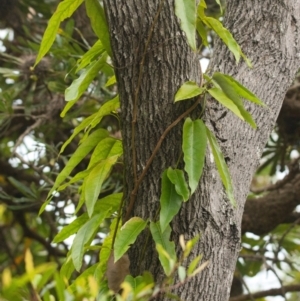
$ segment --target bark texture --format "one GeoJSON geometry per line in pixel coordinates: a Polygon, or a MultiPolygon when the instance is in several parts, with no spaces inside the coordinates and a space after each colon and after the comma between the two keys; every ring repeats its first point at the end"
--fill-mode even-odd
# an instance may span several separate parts
{"type": "MultiPolygon", "coordinates": [[[[184,205],[178,216],[172,224],[174,241],[178,241],[178,234],[185,234],[186,240],[201,232],[201,240],[193,255],[203,253],[205,260],[209,260],[210,264],[200,275],[177,290],[181,299],[187,300],[223,301],[228,299],[237,257],[240,249],[241,222],[246,198],[252,176],[257,166],[264,146],[276,120],[285,94],[292,81],[300,64],[299,25],[300,7],[296,0],[290,1],[286,4],[279,0],[262,1],[232,0],[227,3],[225,23],[252,62],[254,67],[250,70],[243,61],[237,65],[227,48],[220,42],[216,43],[210,69],[232,75],[260,97],[269,107],[265,108],[249,105],[247,107],[257,122],[258,130],[253,130],[211,99],[208,103],[205,118],[206,123],[216,135],[222,148],[232,176],[238,206],[234,210],[228,201],[214,164],[210,149],[207,154],[205,170],[197,191],[189,202],[184,205]]],[[[156,144],[164,131],[193,101],[182,104],[174,104],[174,94],[182,83],[188,80],[199,81],[200,74],[199,65],[196,55],[191,52],[174,13],[174,1],[170,0],[160,1],[104,0],[110,30],[113,56],[121,102],[124,149],[126,194],[127,199],[134,186],[135,168],[138,177],[142,171],[156,144]],[[136,109],[136,123],[134,122],[136,109]]],[[[176,164],[181,152],[181,123],[168,134],[152,164],[138,191],[132,215],[153,219],[156,217],[160,194],[160,178],[163,170],[176,164]]],[[[160,271],[156,253],[146,232],[131,249],[131,273],[135,275],[146,269],[151,271],[159,280],[160,271]]]]}

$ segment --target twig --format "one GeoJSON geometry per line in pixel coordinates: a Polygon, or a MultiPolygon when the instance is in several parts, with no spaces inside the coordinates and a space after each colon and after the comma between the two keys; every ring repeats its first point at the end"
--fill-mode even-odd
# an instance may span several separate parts
{"type": "MultiPolygon", "coordinates": [[[[255,293],[251,293],[254,298],[261,298],[269,296],[277,296],[281,295],[282,296],[288,292],[299,292],[300,290],[300,284],[296,284],[294,285],[289,285],[283,286],[280,288],[273,289],[261,291],[255,293]]],[[[246,294],[248,295],[242,295],[230,298],[230,300],[228,301],[246,301],[251,300],[251,298],[250,294],[246,294]]]]}

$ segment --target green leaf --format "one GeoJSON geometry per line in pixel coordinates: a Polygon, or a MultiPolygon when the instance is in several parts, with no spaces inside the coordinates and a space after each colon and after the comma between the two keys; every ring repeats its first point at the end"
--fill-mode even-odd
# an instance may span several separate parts
{"type": "Polygon", "coordinates": [[[204,26],[202,21],[198,18],[197,21],[197,26],[196,24],[197,31],[201,38],[201,41],[204,46],[209,47],[209,44],[207,38],[207,32],[204,26]]]}
{"type": "Polygon", "coordinates": [[[198,10],[198,16],[201,20],[203,22],[210,28],[218,35],[233,54],[234,55],[237,62],[239,62],[241,55],[249,67],[252,67],[251,63],[249,60],[242,51],[240,47],[230,32],[224,27],[220,21],[214,18],[205,16],[203,12],[203,7],[202,9],[199,5],[198,10]]]}
{"type": "Polygon", "coordinates": [[[82,215],[66,226],[62,228],[62,230],[54,237],[53,242],[54,243],[58,243],[66,239],[77,232],[83,224],[85,224],[88,220],[89,219],[87,214],[84,214],[82,215]]]}
{"type": "Polygon", "coordinates": [[[227,195],[232,206],[236,207],[236,203],[234,198],[233,187],[230,174],[226,163],[224,157],[215,137],[206,126],[206,131],[207,135],[212,151],[217,168],[223,184],[225,188],[227,195]]]}
{"type": "Polygon", "coordinates": [[[198,234],[186,243],[183,256],[185,258],[187,258],[197,242],[199,241],[200,237],[200,235],[198,234]]]}
{"type": "Polygon", "coordinates": [[[107,137],[100,141],[93,151],[88,167],[89,168],[91,167],[98,162],[105,159],[118,155],[118,156],[122,155],[123,151],[122,143],[121,141],[111,137],[107,137]]]}
{"type": "Polygon", "coordinates": [[[242,100],[237,92],[234,87],[229,80],[220,73],[215,73],[212,78],[213,82],[220,86],[222,90],[229,99],[232,100],[239,110],[245,121],[249,123],[253,128],[256,128],[256,124],[253,119],[251,115],[244,107],[243,101],[242,100]]]}
{"type": "Polygon", "coordinates": [[[74,240],[71,250],[71,256],[76,270],[79,271],[82,265],[82,261],[84,253],[84,249],[85,245],[86,244],[93,238],[100,225],[106,216],[107,212],[104,211],[94,216],[80,228],[74,240]]]}
{"type": "Polygon", "coordinates": [[[257,96],[250,91],[244,86],[233,78],[233,77],[218,72],[214,72],[213,79],[220,85],[223,90],[222,86],[231,86],[238,95],[252,102],[262,106],[266,106],[257,96]]]}
{"type": "Polygon", "coordinates": [[[191,190],[191,194],[193,194],[197,187],[202,173],[205,159],[206,145],[207,141],[206,136],[205,126],[202,120],[198,119],[193,122],[189,117],[185,121],[183,128],[183,142],[182,147],[183,149],[185,166],[184,168],[188,175],[189,179],[189,186],[191,190]]]}
{"type": "Polygon", "coordinates": [[[106,50],[109,55],[112,56],[111,47],[110,43],[109,30],[104,11],[98,0],[85,0],[87,14],[91,21],[91,25],[94,31],[98,37],[100,39],[106,50]]]}
{"type": "Polygon", "coordinates": [[[49,21],[41,42],[41,44],[38,55],[37,56],[36,61],[34,66],[36,66],[49,50],[53,43],[56,37],[61,22],[67,18],[69,18],[80,5],[84,0],[65,0],[61,2],[60,2],[56,10],[52,16],[49,21]]]}
{"type": "Polygon", "coordinates": [[[119,260],[126,252],[129,248],[130,245],[134,243],[138,235],[143,231],[147,224],[147,222],[142,219],[138,217],[133,217],[125,223],[117,234],[116,239],[114,245],[114,258],[115,262],[119,260]]]}
{"type": "Polygon", "coordinates": [[[175,262],[168,253],[160,244],[156,244],[156,249],[159,255],[159,259],[161,263],[165,273],[168,276],[170,276],[174,268],[175,264],[175,262]]]}
{"type": "Polygon", "coordinates": [[[78,61],[79,64],[75,72],[76,73],[90,64],[92,60],[93,60],[97,57],[100,57],[103,53],[105,50],[100,40],[98,40],[78,61]]]}
{"type": "Polygon", "coordinates": [[[160,200],[161,209],[160,212],[160,223],[161,231],[164,232],[167,228],[169,224],[174,217],[179,211],[183,200],[182,196],[177,193],[175,187],[175,186],[169,179],[167,175],[167,171],[166,169],[163,173],[162,178],[162,190],[160,200]]]}
{"type": "Polygon", "coordinates": [[[178,269],[178,274],[180,282],[183,282],[186,278],[186,271],[185,267],[181,266],[179,266],[178,269]]]}
{"type": "Polygon", "coordinates": [[[191,81],[187,81],[182,85],[176,93],[175,96],[175,102],[192,98],[199,95],[203,93],[204,89],[199,87],[195,82],[191,81]]]}
{"type": "Polygon", "coordinates": [[[175,12],[176,16],[180,19],[180,24],[181,28],[185,33],[188,42],[191,48],[192,48],[195,52],[197,48],[196,43],[196,20],[197,16],[196,5],[196,1],[194,0],[175,0],[175,12]]]}
{"type": "Polygon", "coordinates": [[[66,89],[65,94],[65,100],[68,101],[68,102],[65,107],[61,114],[61,117],[64,117],[65,115],[72,106],[77,102],[80,97],[87,89],[90,84],[104,66],[106,62],[107,57],[104,53],[99,60],[93,62],[81,73],[80,77],[76,79],[72,82],[71,86],[66,89]]]}
{"type": "Polygon", "coordinates": [[[172,228],[168,225],[164,232],[161,231],[160,223],[158,222],[151,222],[150,225],[150,229],[153,239],[156,244],[160,244],[167,252],[174,261],[178,260],[176,258],[175,245],[173,241],[170,241],[171,229],[172,228]]]}
{"type": "Polygon", "coordinates": [[[108,81],[106,82],[105,87],[111,86],[112,85],[116,83],[116,76],[115,75],[111,77],[110,77],[108,81]]]}
{"type": "Polygon", "coordinates": [[[106,136],[107,138],[107,131],[106,131],[102,129],[99,129],[95,131],[83,141],[83,142],[77,149],[71,157],[68,162],[64,168],[59,174],[56,179],[56,180],[47,197],[48,201],[46,201],[43,205],[40,210],[40,213],[43,212],[46,206],[49,202],[50,201],[49,199],[54,191],[58,188],[63,181],[67,179],[67,178],[75,167],[81,162],[83,158],[85,158],[88,153],[98,144],[100,140],[105,138],[106,136]]]}
{"type": "Polygon", "coordinates": [[[244,121],[245,120],[241,113],[239,109],[233,101],[229,98],[227,96],[221,89],[215,87],[208,90],[208,93],[214,98],[218,101],[224,106],[228,108],[230,110],[237,116],[244,121]]]}
{"type": "Polygon", "coordinates": [[[186,201],[188,200],[190,195],[189,192],[188,186],[185,180],[184,173],[182,170],[177,169],[173,170],[170,166],[167,171],[167,175],[170,181],[175,185],[175,189],[178,194],[182,196],[184,201],[186,201]]]}
{"type": "MultiPolygon", "coordinates": [[[[72,141],[77,134],[89,127],[89,131],[90,130],[100,123],[103,117],[110,114],[114,111],[116,111],[120,106],[119,97],[117,94],[117,96],[110,100],[106,102],[101,106],[99,111],[86,118],[75,128],[73,133],[70,137],[63,145],[61,149],[60,153],[62,153],[67,145],[72,141]]],[[[107,135],[108,137],[108,133],[107,131],[107,135]]]]}
{"type": "Polygon", "coordinates": [[[85,201],[87,209],[88,215],[92,216],[94,209],[95,204],[99,196],[104,180],[106,179],[110,172],[112,167],[118,159],[119,155],[116,155],[100,162],[93,168],[86,179],[85,191],[83,192],[85,196],[86,200],[85,201]]]}
{"type": "Polygon", "coordinates": [[[12,177],[7,177],[8,181],[19,191],[25,196],[29,198],[31,198],[36,199],[37,195],[27,186],[21,182],[12,177]]]}
{"type": "Polygon", "coordinates": [[[200,256],[195,257],[189,265],[187,273],[188,276],[190,276],[195,270],[203,256],[202,255],[198,255],[200,256]]]}
{"type": "Polygon", "coordinates": [[[63,278],[70,279],[71,276],[75,269],[72,258],[71,257],[70,252],[69,252],[67,257],[60,270],[60,274],[63,278]]]}

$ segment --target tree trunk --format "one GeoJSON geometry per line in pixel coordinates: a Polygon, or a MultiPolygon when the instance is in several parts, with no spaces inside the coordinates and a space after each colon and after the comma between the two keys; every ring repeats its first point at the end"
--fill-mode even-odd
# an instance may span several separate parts
{"type": "MultiPolygon", "coordinates": [[[[203,253],[203,260],[209,260],[210,264],[200,275],[178,289],[176,293],[184,300],[192,300],[223,301],[228,299],[233,274],[240,247],[241,221],[245,202],[252,176],[258,164],[264,146],[275,122],[285,94],[299,66],[300,53],[299,40],[299,22],[300,10],[297,0],[292,0],[285,4],[279,0],[258,1],[232,0],[227,3],[225,23],[254,65],[253,69],[249,69],[243,61],[237,64],[228,49],[219,40],[215,46],[209,72],[218,71],[232,75],[260,97],[268,105],[267,109],[249,104],[247,107],[257,122],[258,129],[254,130],[234,116],[212,99],[208,99],[204,120],[216,136],[220,144],[231,173],[238,205],[234,210],[229,203],[213,161],[211,151],[207,152],[205,170],[198,188],[190,201],[184,204],[178,216],[172,223],[173,238],[177,244],[179,234],[184,234],[186,240],[201,232],[201,240],[192,255],[203,253]]],[[[131,0],[104,0],[110,30],[113,53],[113,63],[115,67],[121,103],[121,119],[124,144],[125,180],[125,193],[127,205],[135,180],[140,174],[165,129],[194,102],[188,101],[174,105],[174,95],[182,83],[188,80],[200,82],[201,73],[197,56],[189,49],[174,12],[174,0],[137,1],[131,0]]],[[[167,136],[139,188],[131,215],[156,220],[160,194],[160,180],[163,170],[176,164],[181,154],[182,123],[179,123],[167,136]]],[[[146,232],[130,250],[132,276],[145,270],[150,270],[158,280],[162,278],[155,249],[146,232]]],[[[199,116],[200,106],[196,109],[195,116],[199,116]]]]}

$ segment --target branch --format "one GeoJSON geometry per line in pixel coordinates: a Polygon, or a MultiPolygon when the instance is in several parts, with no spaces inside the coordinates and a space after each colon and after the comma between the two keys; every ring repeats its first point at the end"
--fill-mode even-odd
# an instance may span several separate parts
{"type": "Polygon", "coordinates": [[[246,301],[251,300],[251,296],[253,298],[261,298],[269,296],[284,296],[286,293],[291,292],[299,292],[300,290],[300,284],[294,284],[296,285],[291,285],[283,286],[280,288],[261,291],[255,293],[244,295],[242,295],[235,297],[230,298],[229,301],[246,301]]]}

